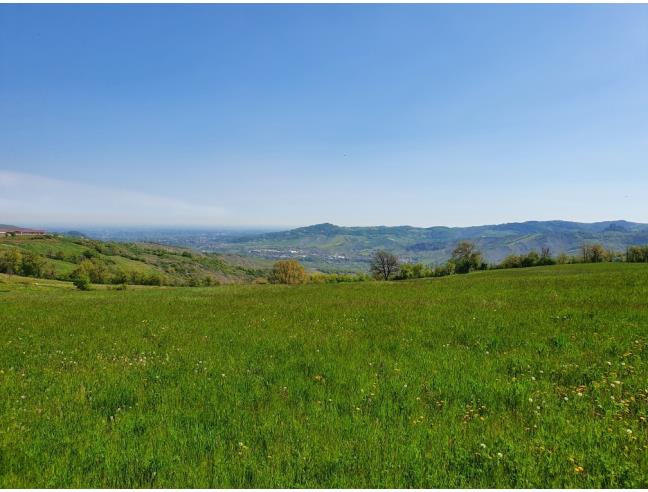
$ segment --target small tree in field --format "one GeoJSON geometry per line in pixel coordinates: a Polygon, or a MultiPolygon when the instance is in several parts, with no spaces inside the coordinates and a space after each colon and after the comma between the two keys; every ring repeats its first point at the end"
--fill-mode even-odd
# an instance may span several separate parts
{"type": "Polygon", "coordinates": [[[296,260],[282,260],[275,263],[269,279],[271,283],[292,284],[301,284],[305,282],[307,277],[304,267],[296,260]]]}
{"type": "Polygon", "coordinates": [[[382,280],[388,280],[399,272],[399,262],[397,257],[393,254],[383,250],[381,250],[376,252],[372,258],[370,265],[370,271],[374,278],[382,280]]]}
{"type": "Polygon", "coordinates": [[[585,244],[582,248],[582,252],[583,262],[588,263],[596,263],[603,262],[607,260],[608,256],[607,252],[601,244],[585,244]]]}
{"type": "Polygon", "coordinates": [[[43,271],[45,264],[44,258],[34,253],[28,252],[23,255],[22,264],[22,274],[26,276],[40,277],[43,271]]]}
{"type": "Polygon", "coordinates": [[[480,251],[478,251],[474,243],[467,241],[462,241],[453,249],[451,261],[455,264],[455,273],[468,273],[474,270],[476,270],[482,267],[483,259],[480,251]]]}
{"type": "Polygon", "coordinates": [[[73,283],[77,289],[86,291],[91,289],[91,279],[88,271],[82,267],[79,267],[74,270],[70,276],[73,283]]]}
{"type": "Polygon", "coordinates": [[[3,253],[0,253],[0,273],[5,273],[10,275],[15,274],[20,274],[22,270],[22,265],[23,259],[21,253],[16,249],[13,248],[3,253]]]}
{"type": "Polygon", "coordinates": [[[90,290],[91,286],[91,279],[90,272],[93,266],[89,260],[83,260],[79,266],[71,273],[70,278],[75,286],[80,290],[90,290]]]}

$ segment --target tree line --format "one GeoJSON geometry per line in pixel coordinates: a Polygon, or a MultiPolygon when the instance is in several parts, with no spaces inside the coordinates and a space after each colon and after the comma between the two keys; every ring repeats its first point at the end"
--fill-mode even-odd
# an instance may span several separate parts
{"type": "Polygon", "coordinates": [[[426,265],[419,263],[403,263],[397,256],[390,252],[382,250],[376,252],[371,259],[370,266],[370,275],[377,280],[402,280],[416,278],[437,277],[455,274],[461,274],[479,270],[533,267],[560,264],[615,262],[648,263],[648,245],[628,247],[625,253],[617,252],[606,248],[600,244],[583,244],[579,255],[569,255],[562,253],[554,257],[548,247],[544,247],[538,252],[534,250],[524,254],[510,255],[497,264],[487,264],[475,244],[469,241],[460,241],[452,252],[451,258],[445,263],[438,266],[426,265]]]}
{"type": "MultiPolygon", "coordinates": [[[[276,262],[267,276],[256,278],[255,283],[293,284],[359,282],[372,279],[383,280],[401,280],[462,274],[480,270],[530,267],[559,264],[614,262],[648,263],[648,245],[629,246],[623,254],[607,249],[601,244],[583,244],[579,255],[568,255],[564,253],[554,257],[546,246],[538,252],[533,250],[524,254],[507,256],[498,264],[487,264],[475,244],[469,241],[460,241],[453,250],[450,259],[442,265],[428,265],[402,262],[394,253],[383,250],[376,251],[370,261],[369,274],[327,274],[307,271],[297,260],[283,260],[276,262]]],[[[161,274],[132,271],[125,272],[105,264],[93,250],[86,251],[74,258],[78,266],[64,278],[55,275],[43,256],[28,251],[24,252],[12,248],[0,253],[0,273],[20,275],[41,278],[56,278],[73,281],[78,288],[84,290],[89,288],[91,283],[121,285],[131,284],[146,285],[166,285],[207,286],[219,283],[209,277],[196,276],[189,272],[182,272],[190,277],[181,283],[171,282],[161,274]]],[[[48,252],[45,256],[54,259],[60,259],[65,254],[48,252]]],[[[181,256],[191,256],[190,252],[183,252],[181,256]]],[[[154,252],[160,255],[167,253],[161,250],[154,252]]]]}

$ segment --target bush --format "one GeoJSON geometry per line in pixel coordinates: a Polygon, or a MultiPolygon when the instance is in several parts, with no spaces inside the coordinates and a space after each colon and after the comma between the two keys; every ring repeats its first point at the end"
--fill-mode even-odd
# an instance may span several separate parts
{"type": "Polygon", "coordinates": [[[420,263],[416,263],[412,264],[402,264],[400,267],[400,271],[397,279],[410,279],[430,277],[434,276],[434,270],[420,263]]]}
{"type": "Polygon", "coordinates": [[[451,260],[444,265],[435,268],[434,272],[434,276],[437,277],[441,277],[455,274],[455,265],[451,260]]]}
{"type": "Polygon", "coordinates": [[[508,255],[500,264],[495,266],[494,268],[522,268],[547,265],[552,265],[556,264],[556,260],[553,259],[548,248],[543,248],[541,254],[539,254],[535,251],[531,251],[526,254],[520,255],[508,255]]]}
{"type": "Polygon", "coordinates": [[[364,274],[351,274],[333,273],[329,274],[319,273],[313,273],[308,276],[308,282],[313,284],[334,283],[360,282],[369,280],[368,275],[364,274]]]}
{"type": "Polygon", "coordinates": [[[17,250],[13,248],[1,254],[0,255],[0,273],[5,273],[10,275],[15,274],[21,274],[22,270],[22,257],[21,253],[17,250]]]}
{"type": "Polygon", "coordinates": [[[269,279],[271,283],[290,284],[301,284],[305,282],[307,278],[306,272],[303,266],[297,260],[282,260],[275,263],[269,279]]]}
{"type": "Polygon", "coordinates": [[[74,277],[73,283],[77,289],[84,291],[87,291],[91,289],[91,286],[89,276],[85,275],[80,275],[75,278],[74,277]]]}
{"type": "Polygon", "coordinates": [[[22,262],[22,274],[26,276],[40,277],[45,263],[43,257],[30,252],[28,252],[23,255],[22,262]]]}

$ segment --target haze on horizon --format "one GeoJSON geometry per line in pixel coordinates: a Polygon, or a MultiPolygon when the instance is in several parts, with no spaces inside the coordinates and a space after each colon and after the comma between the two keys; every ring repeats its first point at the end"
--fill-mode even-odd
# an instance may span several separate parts
{"type": "Polygon", "coordinates": [[[0,5],[0,223],[46,226],[56,225],[290,227],[326,222],[342,225],[462,226],[531,220],[572,220],[586,222],[621,219],[648,223],[648,90],[648,5],[0,5]]]}

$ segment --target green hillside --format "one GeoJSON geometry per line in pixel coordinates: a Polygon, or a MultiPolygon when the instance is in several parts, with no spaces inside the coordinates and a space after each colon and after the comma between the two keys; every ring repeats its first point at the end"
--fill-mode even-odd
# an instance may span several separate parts
{"type": "MultiPolygon", "coordinates": [[[[0,487],[634,487],[648,487],[648,265],[607,263],[479,272],[427,280],[291,286],[271,285],[227,285],[210,288],[137,287],[123,291],[100,289],[78,292],[68,283],[0,275],[0,487]]],[[[79,254],[83,244],[65,240],[70,254],[79,254]]]]}
{"type": "MultiPolygon", "coordinates": [[[[423,228],[406,226],[394,227],[343,227],[326,223],[284,231],[238,237],[214,238],[211,244],[202,246],[215,251],[249,255],[265,258],[281,258],[290,257],[298,259],[308,266],[325,271],[365,271],[370,257],[377,249],[386,249],[399,256],[403,261],[437,264],[447,261],[457,243],[462,240],[473,241],[481,251],[488,262],[497,263],[512,254],[522,254],[548,247],[555,256],[561,253],[570,255],[579,253],[584,243],[599,243],[611,250],[623,252],[628,246],[648,243],[648,225],[623,221],[613,221],[593,223],[581,223],[562,221],[532,221],[521,223],[514,223],[468,227],[437,227],[423,228]]],[[[176,244],[191,243],[187,238],[179,238],[176,244]]]]}
{"type": "Polygon", "coordinates": [[[77,237],[57,236],[52,235],[43,237],[8,237],[0,238],[0,255],[13,251],[18,251],[22,259],[32,259],[38,267],[22,274],[38,277],[65,280],[69,280],[75,270],[82,266],[89,270],[93,283],[117,284],[122,283],[160,285],[210,285],[216,283],[225,283],[249,281],[264,273],[262,262],[237,257],[233,255],[205,254],[179,248],[142,243],[126,243],[106,242],[77,237]]]}

